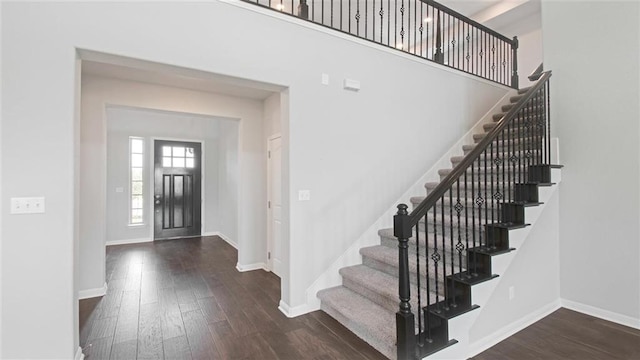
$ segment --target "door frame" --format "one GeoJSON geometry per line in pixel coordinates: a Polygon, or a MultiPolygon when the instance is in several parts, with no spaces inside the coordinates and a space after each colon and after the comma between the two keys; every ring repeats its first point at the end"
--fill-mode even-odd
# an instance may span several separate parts
{"type": "MultiPolygon", "coordinates": [[[[151,210],[149,214],[150,236],[151,241],[156,241],[155,236],[155,217],[154,213],[155,209],[154,199],[155,191],[155,141],[173,141],[199,143],[201,146],[200,170],[201,174],[200,182],[201,210],[201,227],[199,236],[203,236],[205,227],[205,197],[205,145],[205,141],[202,139],[190,139],[182,138],[160,137],[151,136],[149,146],[152,148],[149,152],[150,156],[148,159],[150,165],[148,177],[149,178],[148,195],[148,205],[151,210]]],[[[170,240],[172,239],[163,239],[157,241],[170,240]]]]}
{"type": "MultiPolygon", "coordinates": [[[[266,206],[267,218],[267,237],[266,235],[267,242],[266,246],[267,252],[265,256],[267,260],[266,262],[268,271],[273,272],[273,259],[269,257],[269,253],[273,251],[272,246],[274,244],[274,240],[272,236],[272,213],[273,213],[268,205],[271,200],[272,196],[271,191],[271,172],[272,172],[270,160],[269,153],[271,149],[270,145],[272,140],[279,138],[282,140],[282,136],[281,133],[275,133],[267,138],[266,144],[267,150],[266,164],[267,170],[267,202],[266,206]]],[[[281,168],[282,171],[282,165],[281,168]]]]}

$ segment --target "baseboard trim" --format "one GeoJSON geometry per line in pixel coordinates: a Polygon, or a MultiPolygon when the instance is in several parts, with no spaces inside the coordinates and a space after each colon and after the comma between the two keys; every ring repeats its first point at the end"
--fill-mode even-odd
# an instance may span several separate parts
{"type": "Polygon", "coordinates": [[[106,242],[106,246],[120,245],[133,244],[144,243],[151,242],[154,240],[150,238],[139,238],[137,239],[133,239],[115,240],[111,240],[106,242]]]}
{"type": "Polygon", "coordinates": [[[204,236],[217,236],[224,240],[226,242],[237,250],[238,248],[237,243],[232,240],[228,237],[222,233],[218,231],[215,231],[211,232],[206,232],[201,235],[204,236]]]}
{"type": "Polygon", "coordinates": [[[264,263],[245,264],[245,265],[238,263],[237,262],[236,269],[240,272],[244,272],[258,270],[263,270],[269,272],[269,271],[266,264],[264,263]]]}
{"type": "Polygon", "coordinates": [[[570,300],[561,299],[561,303],[562,307],[591,316],[640,330],[640,319],[635,318],[599,308],[570,300]]]}
{"type": "Polygon", "coordinates": [[[511,323],[495,332],[469,345],[469,353],[467,357],[468,358],[472,357],[488,349],[509,337],[538,321],[552,313],[561,307],[561,301],[557,299],[520,319],[511,323]]]}
{"type": "Polygon", "coordinates": [[[75,354],[74,359],[75,360],[82,360],[86,357],[85,356],[82,351],[82,348],[80,347],[79,346],[75,354]]]}
{"type": "Polygon", "coordinates": [[[103,286],[104,287],[91,289],[84,290],[80,290],[78,293],[78,297],[80,300],[90,298],[96,297],[103,296],[106,294],[108,287],[107,283],[105,282],[103,286]]]}
{"type": "Polygon", "coordinates": [[[309,313],[320,309],[319,305],[317,306],[306,304],[301,305],[294,307],[290,306],[282,300],[280,300],[278,308],[283,314],[289,318],[292,318],[309,313]]]}

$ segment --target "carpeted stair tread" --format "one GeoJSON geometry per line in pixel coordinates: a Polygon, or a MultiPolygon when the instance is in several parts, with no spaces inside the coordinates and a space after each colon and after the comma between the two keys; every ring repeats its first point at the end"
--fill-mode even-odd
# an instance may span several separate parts
{"type": "Polygon", "coordinates": [[[321,309],[326,312],[366,342],[391,359],[396,359],[396,346],[395,313],[386,309],[362,296],[343,286],[333,287],[318,292],[318,297],[321,301],[321,309]]]}
{"type": "MultiPolygon", "coordinates": [[[[486,168],[486,172],[490,177],[492,173],[494,176],[499,173],[501,177],[504,171],[505,176],[509,176],[506,174],[513,174],[513,168],[510,166],[506,167],[502,166],[497,166],[494,164],[488,164],[486,168]]],[[[441,169],[437,171],[441,179],[441,181],[452,172],[453,172],[453,168],[446,169],[441,169]]],[[[479,171],[476,166],[473,171],[476,176],[481,174],[484,178],[485,170],[484,164],[479,171]]],[[[469,179],[472,172],[471,169],[467,169],[466,174],[467,172],[467,179],[469,179]]]]}
{"type": "MultiPolygon", "coordinates": [[[[378,230],[381,241],[381,245],[397,250],[398,241],[396,237],[394,236],[392,228],[378,230]]],[[[433,253],[435,249],[434,243],[435,241],[433,234],[429,234],[427,237],[423,230],[419,231],[420,245],[420,250],[421,254],[425,255],[425,239],[428,239],[429,247],[429,253],[433,253]]],[[[453,249],[455,254],[457,254],[455,247],[457,243],[457,237],[452,244],[449,236],[444,236],[445,252],[450,254],[453,249]]],[[[412,236],[408,240],[410,252],[415,256],[416,237],[412,236]]],[[[442,235],[438,235],[438,251],[442,250],[443,239],[442,235]]],[[[466,252],[462,251],[462,257],[463,261],[466,261],[466,252]]],[[[454,263],[458,264],[459,256],[454,263]]]]}
{"type": "MultiPolygon", "coordinates": [[[[343,285],[353,291],[392,312],[398,311],[398,306],[399,302],[398,295],[398,278],[364,265],[356,265],[340,269],[340,274],[343,279],[343,285]]],[[[418,301],[416,295],[418,290],[417,286],[411,284],[411,304],[413,309],[418,308],[418,301]]],[[[420,305],[425,306],[427,297],[426,291],[423,286],[420,305]]],[[[432,302],[436,298],[434,293],[431,295],[432,302]]]]}
{"type": "MultiPolygon", "coordinates": [[[[377,264],[387,265],[382,268],[374,266],[377,270],[385,272],[390,275],[397,277],[398,276],[397,272],[399,265],[398,250],[382,245],[377,245],[375,246],[360,248],[360,252],[363,257],[369,260],[374,260],[377,264]]],[[[415,276],[417,271],[417,260],[414,252],[409,258],[409,268],[411,280],[415,280],[415,276]]],[[[426,258],[421,255],[418,257],[420,260],[420,264],[426,264],[426,258]]],[[[426,276],[426,270],[424,266],[421,266],[421,273],[423,277],[426,276]]],[[[452,274],[450,267],[447,267],[447,275],[452,274]]],[[[431,280],[435,280],[433,277],[434,275],[432,271],[429,275],[431,280]]],[[[372,266],[365,262],[365,265],[372,266]]],[[[459,269],[456,265],[456,271],[459,269]]],[[[437,279],[440,281],[443,279],[437,279]]]]}
{"type": "MultiPolygon", "coordinates": [[[[475,202],[474,204],[475,199],[467,196],[465,197],[461,197],[460,200],[461,205],[470,207],[472,206],[476,207],[475,202]]],[[[450,200],[448,197],[444,197],[444,204],[445,210],[448,214],[448,208],[457,204],[458,198],[454,197],[450,200]]],[[[424,201],[426,198],[426,196],[415,196],[410,198],[410,201],[414,208],[424,201]]],[[[486,206],[491,209],[499,209],[501,202],[496,201],[489,201],[486,206]]],[[[469,195],[467,192],[461,195],[469,195]]],[[[464,213],[464,210],[461,211],[464,213]]],[[[484,210],[484,204],[483,207],[484,210]]]]}

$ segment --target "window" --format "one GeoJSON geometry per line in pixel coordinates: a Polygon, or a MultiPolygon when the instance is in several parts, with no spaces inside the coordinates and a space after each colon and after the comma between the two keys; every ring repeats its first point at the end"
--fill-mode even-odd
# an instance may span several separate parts
{"type": "Polygon", "coordinates": [[[163,146],[162,153],[162,163],[163,167],[170,168],[194,168],[194,149],[190,147],[176,146],[163,146]]]}
{"type": "Polygon", "coordinates": [[[130,216],[129,221],[131,225],[136,225],[143,224],[144,220],[143,206],[144,200],[144,185],[143,176],[144,154],[144,139],[137,137],[129,137],[130,161],[130,216]]]}

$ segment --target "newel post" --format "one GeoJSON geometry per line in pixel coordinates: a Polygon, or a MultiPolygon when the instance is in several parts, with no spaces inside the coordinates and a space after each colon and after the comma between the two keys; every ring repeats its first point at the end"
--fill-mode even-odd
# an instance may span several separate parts
{"type": "Polygon", "coordinates": [[[512,70],[511,87],[515,89],[519,88],[518,68],[517,57],[517,52],[519,45],[519,41],[516,35],[513,39],[512,46],[512,70]]]}
{"type": "Polygon", "coordinates": [[[309,12],[309,8],[307,3],[306,0],[301,0],[298,6],[298,17],[305,19],[307,19],[309,18],[308,14],[309,12]]]}
{"type": "Polygon", "coordinates": [[[399,270],[399,310],[396,314],[397,354],[398,360],[411,359],[415,359],[415,348],[416,344],[415,329],[415,317],[411,310],[410,299],[409,257],[408,250],[408,241],[412,234],[412,230],[406,204],[399,204],[397,213],[394,217],[394,236],[398,238],[399,270]]]}
{"type": "Polygon", "coordinates": [[[439,9],[437,14],[436,33],[436,45],[435,43],[436,50],[434,56],[434,61],[438,63],[443,64],[444,62],[444,55],[442,49],[442,40],[440,16],[440,11],[439,9]]]}

